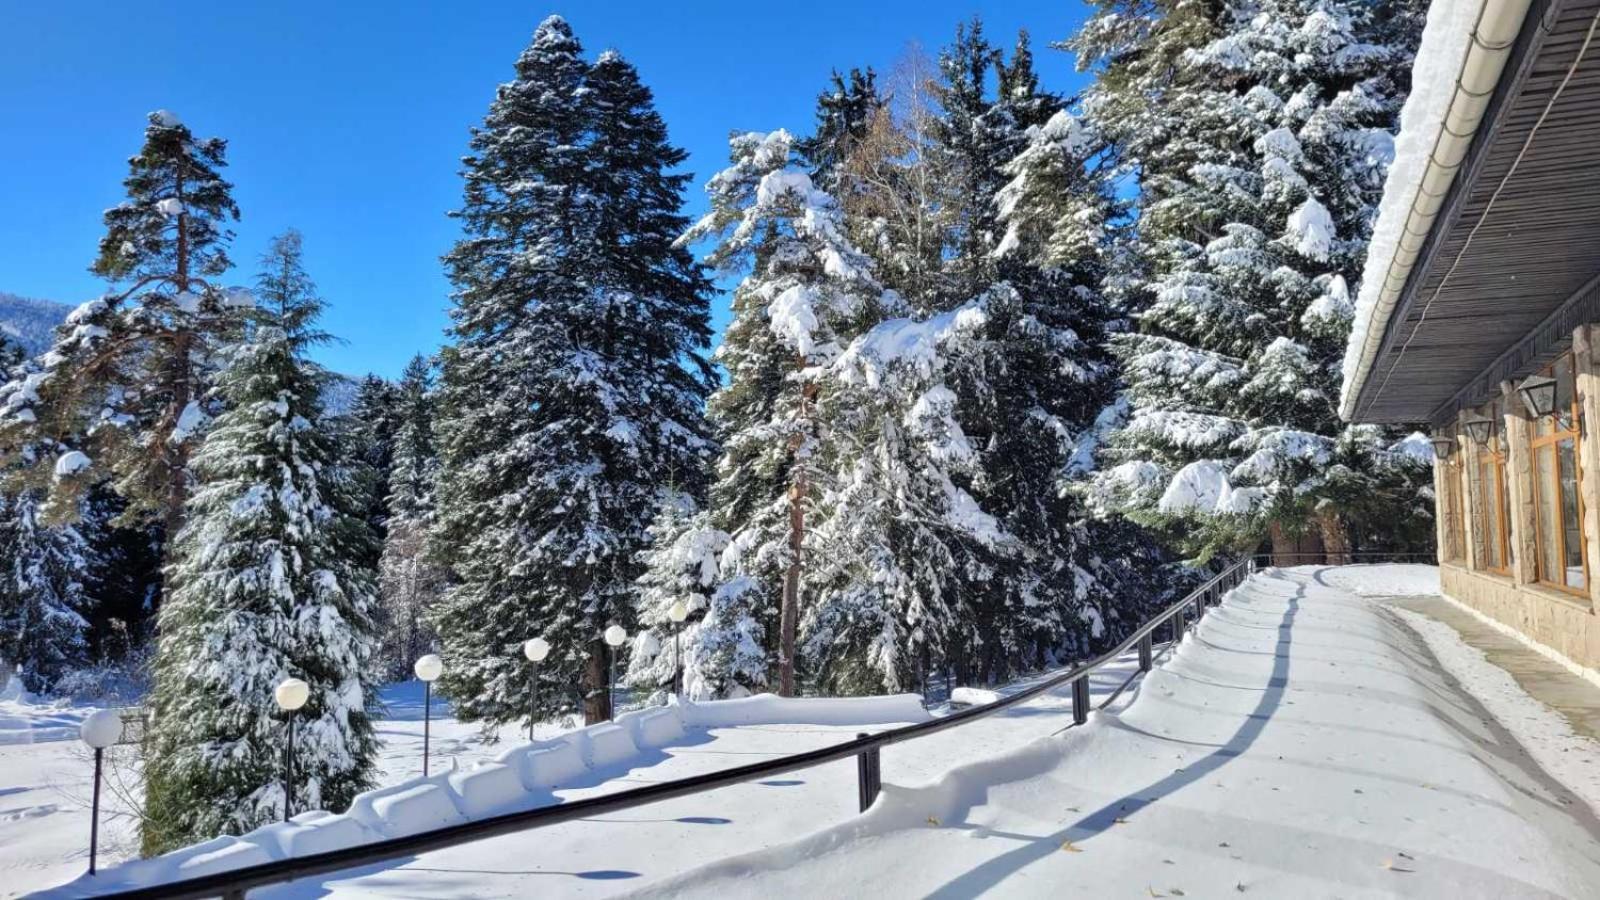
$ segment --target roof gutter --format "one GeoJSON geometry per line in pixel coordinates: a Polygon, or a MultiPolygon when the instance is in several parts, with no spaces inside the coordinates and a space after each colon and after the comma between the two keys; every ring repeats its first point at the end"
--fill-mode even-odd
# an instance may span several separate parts
{"type": "MultiPolygon", "coordinates": [[[[1396,183],[1392,176],[1384,190],[1413,191],[1411,203],[1385,209],[1374,229],[1374,242],[1368,252],[1387,252],[1388,259],[1368,258],[1356,319],[1344,366],[1345,374],[1339,412],[1346,422],[1356,417],[1358,399],[1373,373],[1373,367],[1401,297],[1480,126],[1519,33],[1531,0],[1460,0],[1478,5],[1476,20],[1462,56],[1456,81],[1443,115],[1432,126],[1433,144],[1420,178],[1411,183],[1396,183]],[[1397,237],[1380,248],[1377,236],[1395,228],[1394,216],[1400,216],[1397,237]]],[[[1433,24],[1432,12],[1418,60],[1427,52],[1433,24]]],[[[1457,0],[1434,0],[1434,7],[1447,7],[1457,0]]],[[[1458,39],[1458,34],[1439,34],[1436,40],[1458,39]]],[[[1443,15],[1447,25],[1454,17],[1443,15]]]]}

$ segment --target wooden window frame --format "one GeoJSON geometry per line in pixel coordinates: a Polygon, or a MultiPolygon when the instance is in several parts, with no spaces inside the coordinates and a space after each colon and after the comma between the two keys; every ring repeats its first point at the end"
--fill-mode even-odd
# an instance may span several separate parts
{"type": "Polygon", "coordinates": [[[1581,432],[1586,424],[1581,414],[1581,398],[1578,391],[1576,359],[1570,351],[1538,372],[1547,377],[1555,377],[1556,366],[1565,359],[1571,379],[1571,407],[1567,410],[1572,427],[1563,431],[1557,412],[1542,418],[1549,421],[1550,433],[1541,434],[1540,419],[1529,419],[1529,472],[1534,503],[1535,575],[1540,585],[1585,598],[1589,596],[1590,571],[1588,562],[1582,475],[1581,432]],[[1573,461],[1581,562],[1584,582],[1580,588],[1565,584],[1566,552],[1563,508],[1556,509],[1557,532],[1553,541],[1562,570],[1562,580],[1553,582],[1545,577],[1546,541],[1543,504],[1545,494],[1540,488],[1540,449],[1549,445],[1553,464],[1547,474],[1558,508],[1562,501],[1559,443],[1573,441],[1573,461]]]}
{"type": "Polygon", "coordinates": [[[1466,536],[1464,495],[1465,491],[1465,469],[1460,460],[1461,454],[1453,454],[1442,462],[1446,509],[1446,545],[1443,549],[1443,556],[1447,562],[1467,563],[1469,556],[1466,536]]]}
{"type": "Polygon", "coordinates": [[[1497,534],[1487,534],[1488,521],[1481,522],[1483,537],[1482,548],[1486,557],[1490,541],[1497,542],[1501,566],[1490,565],[1487,558],[1479,560],[1479,569],[1507,576],[1511,574],[1509,504],[1506,476],[1506,454],[1500,443],[1503,435],[1504,421],[1495,408],[1495,434],[1488,443],[1479,447],[1475,458],[1478,488],[1478,503],[1473,505],[1474,519],[1478,518],[1477,513],[1486,509],[1485,505],[1492,502],[1496,511],[1497,534]],[[1486,468],[1492,472],[1492,480],[1484,477],[1486,468]]]}

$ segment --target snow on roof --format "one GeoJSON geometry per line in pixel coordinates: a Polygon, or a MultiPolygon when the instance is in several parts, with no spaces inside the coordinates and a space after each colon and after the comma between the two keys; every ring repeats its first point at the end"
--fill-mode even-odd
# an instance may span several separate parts
{"type": "Polygon", "coordinates": [[[1412,90],[1401,113],[1401,125],[1369,246],[1344,363],[1339,415],[1348,420],[1354,416],[1356,397],[1370,375],[1372,364],[1412,266],[1417,262],[1425,238],[1482,115],[1528,5],[1528,0],[1434,0],[1428,11],[1427,21],[1412,72],[1412,90]],[[1455,135],[1453,152],[1448,159],[1436,159],[1443,135],[1455,135]],[[1424,182],[1430,182],[1430,192],[1419,198],[1424,182]],[[1401,241],[1410,232],[1411,242],[1401,241]]]}

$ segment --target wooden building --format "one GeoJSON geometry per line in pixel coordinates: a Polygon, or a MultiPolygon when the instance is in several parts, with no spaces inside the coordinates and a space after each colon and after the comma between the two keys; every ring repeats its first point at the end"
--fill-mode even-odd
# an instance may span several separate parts
{"type": "Polygon", "coordinates": [[[1434,440],[1439,559],[1443,592],[1595,677],[1600,669],[1600,466],[1600,342],[1600,0],[1434,0],[1367,264],[1346,365],[1341,414],[1354,422],[1430,424],[1434,440]]]}

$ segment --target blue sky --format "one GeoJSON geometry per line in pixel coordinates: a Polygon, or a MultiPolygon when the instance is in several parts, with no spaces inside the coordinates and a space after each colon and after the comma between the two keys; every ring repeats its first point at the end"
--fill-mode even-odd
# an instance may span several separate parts
{"type": "MultiPolygon", "coordinates": [[[[248,282],[269,236],[293,225],[305,234],[308,267],[331,306],[325,325],[346,342],[321,353],[340,372],[396,375],[413,352],[434,350],[443,339],[449,288],[437,260],[457,235],[445,213],[460,201],[458,165],[469,134],[539,21],[552,11],[566,16],[591,55],[612,46],[631,60],[654,91],[674,142],[688,150],[696,187],[686,200],[691,213],[704,207],[698,186],[724,163],[729,130],[811,129],[815,97],[832,69],[869,64],[886,70],[913,40],[932,53],[949,40],[958,21],[979,13],[995,42],[1009,44],[1018,26],[1031,31],[1045,87],[1070,94],[1084,83],[1067,54],[1043,46],[1072,33],[1087,12],[1076,0],[815,0],[805,3],[694,2],[414,3],[365,0],[201,3],[29,2],[3,0],[6,36],[0,59],[0,108],[8,125],[0,142],[0,290],[72,303],[98,295],[105,287],[86,271],[100,234],[102,210],[121,200],[127,157],[137,150],[148,110],[171,108],[198,134],[229,139],[229,177],[242,212],[234,247],[235,281],[248,282]]],[[[728,315],[725,296],[716,302],[719,326],[728,315]]]]}

